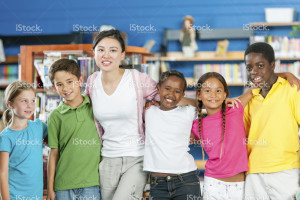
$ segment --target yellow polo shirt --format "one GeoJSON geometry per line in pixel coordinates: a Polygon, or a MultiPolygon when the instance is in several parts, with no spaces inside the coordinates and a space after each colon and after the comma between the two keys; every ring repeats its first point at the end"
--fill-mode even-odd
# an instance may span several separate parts
{"type": "Polygon", "coordinates": [[[300,123],[300,92],[297,92],[296,87],[291,87],[290,85],[285,79],[278,77],[278,79],[265,98],[259,94],[261,89],[255,89],[252,91],[253,97],[245,108],[244,117],[245,130],[248,137],[248,141],[249,173],[269,173],[287,170],[289,169],[300,168],[300,161],[298,153],[299,147],[298,126],[300,123]]]}

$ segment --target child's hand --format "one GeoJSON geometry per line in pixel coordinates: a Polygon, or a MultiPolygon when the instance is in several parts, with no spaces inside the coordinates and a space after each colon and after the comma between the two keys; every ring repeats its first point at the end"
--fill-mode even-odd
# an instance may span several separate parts
{"type": "Polygon", "coordinates": [[[295,76],[291,73],[287,73],[286,76],[287,80],[293,88],[294,85],[296,85],[298,89],[296,90],[300,91],[300,80],[295,76]]]}
{"type": "Polygon", "coordinates": [[[238,108],[239,107],[238,102],[242,103],[241,102],[241,100],[237,98],[226,98],[225,101],[225,103],[227,107],[238,108]]]}
{"type": "Polygon", "coordinates": [[[48,190],[47,200],[55,200],[55,192],[54,191],[50,192],[48,190]]]}
{"type": "Polygon", "coordinates": [[[145,110],[149,109],[152,105],[156,106],[160,106],[160,102],[153,100],[152,101],[146,102],[145,106],[145,110]]]}

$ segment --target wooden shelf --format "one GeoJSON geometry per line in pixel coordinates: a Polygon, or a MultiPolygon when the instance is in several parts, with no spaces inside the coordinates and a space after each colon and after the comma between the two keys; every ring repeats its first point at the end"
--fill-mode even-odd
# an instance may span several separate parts
{"type": "Polygon", "coordinates": [[[280,57],[276,58],[276,60],[280,60],[289,61],[289,60],[293,61],[300,60],[300,57],[295,57],[289,58],[291,57],[285,57],[281,58],[280,57]]]}
{"type": "Polygon", "coordinates": [[[6,56],[5,58],[5,62],[1,62],[4,63],[18,63],[18,59],[19,61],[18,56],[6,56]]]}
{"type": "Polygon", "coordinates": [[[5,88],[9,85],[7,84],[2,84],[4,85],[0,85],[0,88],[5,88]]]}
{"type": "MultiPolygon", "coordinates": [[[[87,51],[93,53],[92,44],[67,44],[65,45],[25,45],[20,47],[20,52],[21,50],[20,56],[21,72],[21,76],[20,78],[27,81],[31,83],[34,82],[34,78],[33,74],[34,68],[33,64],[34,60],[33,56],[42,55],[44,51],[50,51],[79,50],[87,51]]],[[[126,53],[130,54],[135,53],[137,53],[142,54],[142,62],[144,63],[146,62],[145,57],[153,54],[146,52],[146,49],[142,47],[126,46],[126,53]]]]}
{"type": "Polygon", "coordinates": [[[244,51],[237,51],[227,52],[225,56],[216,56],[216,55],[215,51],[200,51],[202,52],[197,52],[195,53],[195,57],[183,57],[183,56],[182,52],[168,52],[166,57],[147,57],[146,60],[149,61],[243,61],[244,59],[244,51]]]}
{"type": "Polygon", "coordinates": [[[296,21],[298,22],[281,23],[277,23],[273,22],[272,23],[268,22],[258,22],[250,23],[250,25],[251,27],[256,26],[290,26],[299,25],[300,23],[300,22],[296,21]]]}

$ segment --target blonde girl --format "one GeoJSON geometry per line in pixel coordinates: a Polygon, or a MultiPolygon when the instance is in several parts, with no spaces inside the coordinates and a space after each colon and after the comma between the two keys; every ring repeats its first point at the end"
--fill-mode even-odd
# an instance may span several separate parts
{"type": "Polygon", "coordinates": [[[43,199],[43,172],[42,149],[42,140],[47,134],[47,126],[38,119],[33,121],[29,120],[33,115],[35,108],[35,91],[31,84],[24,81],[15,81],[6,88],[4,96],[5,102],[8,109],[4,112],[3,117],[4,124],[6,127],[0,134],[0,189],[3,200],[16,199],[43,199]]]}

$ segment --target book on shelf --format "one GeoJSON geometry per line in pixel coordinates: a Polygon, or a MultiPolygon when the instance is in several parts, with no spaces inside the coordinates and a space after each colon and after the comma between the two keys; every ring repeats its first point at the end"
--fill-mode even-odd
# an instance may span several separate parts
{"type": "MultiPolygon", "coordinates": [[[[47,89],[51,88],[52,84],[49,78],[49,74],[48,73],[51,66],[54,62],[62,58],[65,58],[72,59],[77,62],[80,68],[81,74],[83,76],[84,82],[86,82],[89,75],[93,73],[98,70],[98,68],[95,63],[94,59],[86,52],[81,50],[74,50],[70,51],[45,51],[44,53],[44,57],[42,58],[36,58],[34,61],[34,65],[39,76],[42,82],[43,87],[47,89]]],[[[39,85],[38,81],[35,79],[37,85],[39,85]]]]}
{"type": "Polygon", "coordinates": [[[275,70],[273,71],[281,73],[282,72],[289,72],[293,74],[299,79],[300,79],[300,62],[298,61],[291,63],[280,63],[279,59],[277,62],[276,60],[275,66],[275,70]]]}
{"type": "Polygon", "coordinates": [[[300,56],[300,39],[298,38],[289,38],[286,36],[254,36],[250,37],[250,44],[252,44],[258,42],[266,42],[272,46],[274,50],[275,54],[275,58],[299,58],[300,56]]]}
{"type": "Polygon", "coordinates": [[[7,85],[14,81],[18,80],[18,65],[0,65],[0,85],[7,85]]]}
{"type": "Polygon", "coordinates": [[[223,64],[198,64],[194,65],[194,79],[198,81],[199,77],[208,72],[216,72],[221,74],[225,79],[228,84],[246,84],[247,80],[247,74],[246,69],[244,63],[236,63],[232,64],[227,63],[223,64]]]}
{"type": "Polygon", "coordinates": [[[58,107],[59,104],[62,99],[59,95],[51,93],[43,92],[37,92],[36,95],[36,111],[34,115],[35,120],[36,119],[39,119],[44,122],[46,123],[48,118],[48,117],[53,110],[58,107]]]}
{"type": "Polygon", "coordinates": [[[4,98],[4,90],[0,90],[0,97],[1,95],[0,102],[0,111],[3,112],[6,108],[4,100],[3,96],[4,98]]]}

